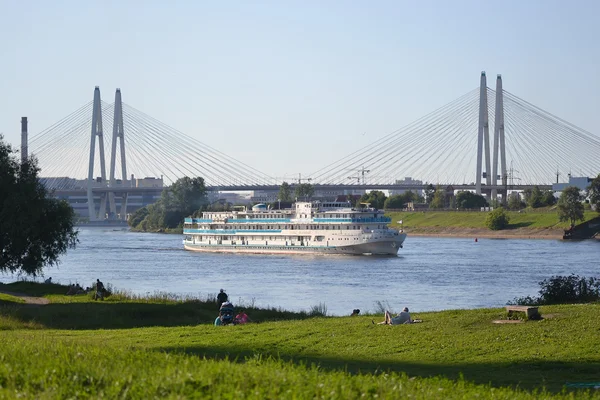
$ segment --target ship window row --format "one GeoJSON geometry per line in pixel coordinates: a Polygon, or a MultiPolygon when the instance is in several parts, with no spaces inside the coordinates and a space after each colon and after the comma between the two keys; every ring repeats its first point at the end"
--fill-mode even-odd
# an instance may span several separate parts
{"type": "MultiPolygon", "coordinates": [[[[275,227],[270,228],[266,227],[260,227],[260,229],[248,229],[253,227],[243,226],[239,228],[229,227],[226,229],[221,228],[219,229],[202,228],[197,230],[193,229],[185,230],[184,234],[203,233],[224,234],[231,231],[231,234],[248,233],[268,232],[272,230],[276,232],[281,232],[282,230],[275,227]]],[[[287,229],[289,230],[311,230],[320,231],[318,230],[344,231],[343,226],[313,226],[299,227],[297,225],[295,229],[287,229]]],[[[363,226],[367,232],[374,229],[384,229],[386,225],[379,225],[375,226],[363,226]]],[[[361,226],[355,226],[350,230],[350,226],[346,226],[346,231],[356,230],[360,230],[361,226]]],[[[288,228],[283,227],[284,230],[288,228]]]]}
{"type": "MultiPolygon", "coordinates": [[[[264,226],[258,225],[235,225],[231,226],[225,225],[227,226],[219,226],[212,228],[209,226],[203,226],[198,228],[207,230],[212,229],[235,230],[283,230],[281,229],[290,230],[345,230],[354,230],[361,229],[360,225],[296,225],[268,225],[264,226]]],[[[366,229],[372,229],[375,227],[363,226],[366,229]]],[[[382,229],[382,225],[377,225],[377,229],[382,229]]]]}

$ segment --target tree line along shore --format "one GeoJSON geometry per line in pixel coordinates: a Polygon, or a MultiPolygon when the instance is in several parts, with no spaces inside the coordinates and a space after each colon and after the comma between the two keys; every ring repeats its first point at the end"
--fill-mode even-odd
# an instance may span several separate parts
{"type": "Polygon", "coordinates": [[[0,286],[0,290],[13,295],[0,294],[0,398],[246,398],[255,399],[296,398],[422,398],[443,399],[462,398],[527,399],[600,398],[591,384],[598,381],[599,357],[600,304],[540,306],[542,321],[509,320],[503,308],[414,313],[412,317],[424,320],[421,324],[392,326],[376,325],[383,315],[332,317],[246,307],[254,322],[247,325],[216,327],[212,323],[218,310],[213,299],[175,299],[163,294],[143,298],[116,292],[102,302],[93,301],[89,295],[66,296],[67,286],[18,282],[0,286]],[[37,296],[50,300],[48,305],[26,304],[20,295],[37,296]]]}

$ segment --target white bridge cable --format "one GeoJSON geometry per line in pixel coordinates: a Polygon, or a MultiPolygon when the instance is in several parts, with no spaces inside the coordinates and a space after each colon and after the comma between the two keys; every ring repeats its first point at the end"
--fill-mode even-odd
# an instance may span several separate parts
{"type": "Polygon", "coordinates": [[[512,137],[508,134],[512,147],[520,149],[518,170],[522,171],[522,177],[523,183],[531,184],[537,182],[546,182],[551,181],[554,171],[556,160],[562,158],[563,152],[557,151],[559,148],[551,149],[546,148],[548,144],[552,144],[553,140],[549,141],[545,134],[550,132],[544,124],[540,124],[540,120],[532,120],[531,116],[521,110],[511,111],[512,108],[509,102],[507,109],[507,115],[504,121],[508,121],[511,127],[515,127],[513,132],[520,132],[512,137]],[[532,163],[531,160],[539,160],[532,163]]]}
{"type": "MultiPolygon", "coordinates": [[[[451,183],[448,172],[452,171],[448,166],[450,156],[454,161],[458,148],[464,148],[464,144],[461,140],[463,136],[471,134],[464,126],[473,125],[475,118],[473,110],[474,102],[466,102],[461,107],[446,115],[444,120],[437,124],[425,128],[428,136],[427,141],[416,141],[409,146],[405,144],[401,150],[396,152],[396,157],[404,164],[393,163],[383,174],[395,173],[397,177],[401,167],[408,173],[404,175],[415,175],[424,169],[433,168],[444,172],[436,182],[441,183],[451,183]],[[419,148],[426,156],[420,155],[419,148]]],[[[377,168],[376,164],[373,168],[377,168]]]]}
{"type": "MultiPolygon", "coordinates": [[[[145,151],[152,151],[157,148],[160,154],[160,158],[165,160],[190,159],[191,155],[187,150],[173,147],[160,142],[172,138],[165,137],[164,132],[160,132],[158,128],[149,125],[144,121],[139,121],[132,117],[132,122],[129,126],[143,125],[143,132],[135,128],[133,129],[136,134],[136,148],[143,147],[145,151]]],[[[167,168],[170,172],[171,176],[198,175],[198,171],[190,170],[188,163],[177,164],[167,163],[164,165],[160,164],[162,168],[167,168]],[[171,170],[170,166],[174,167],[176,171],[171,170]]],[[[211,181],[211,175],[202,174],[206,181],[211,181]]],[[[224,179],[220,175],[219,178],[224,179]]],[[[175,140],[173,143],[177,143],[175,140]]]]}
{"type": "MultiPolygon", "coordinates": [[[[419,161],[418,157],[427,160],[436,159],[441,157],[447,161],[451,153],[442,156],[434,145],[442,143],[454,150],[460,148],[460,143],[457,138],[468,135],[468,127],[472,125],[477,112],[471,110],[477,102],[479,89],[476,89],[448,104],[410,124],[385,136],[374,143],[343,158],[312,174],[313,180],[317,180],[334,183],[346,183],[348,170],[356,171],[358,166],[370,171],[369,181],[376,179],[378,184],[389,175],[396,178],[412,175],[416,178],[424,180],[428,178],[432,181],[442,176],[449,176],[448,172],[444,172],[444,166],[431,166],[424,160],[419,161]],[[423,168],[436,171],[436,175],[426,173],[423,168]],[[440,139],[440,133],[444,134],[440,139]]],[[[464,159],[464,157],[455,157],[455,159],[464,159]]],[[[463,175],[468,171],[464,168],[463,175]]],[[[476,138],[476,126],[474,135],[476,138]]]]}
{"type": "Polygon", "coordinates": [[[58,121],[49,127],[33,135],[29,139],[29,145],[33,144],[48,134],[58,129],[65,124],[68,125],[73,118],[75,118],[82,113],[87,113],[92,108],[93,102],[89,102],[77,110],[68,115],[62,119],[58,121]]]}
{"type": "MultiPolygon", "coordinates": [[[[385,157],[380,157],[381,164],[372,164],[371,167],[374,171],[380,170],[384,176],[391,174],[398,176],[401,167],[405,175],[413,175],[423,166],[430,166],[435,163],[431,162],[431,158],[441,160],[439,155],[433,151],[429,151],[434,144],[447,150],[445,160],[454,152],[455,147],[459,144],[457,139],[463,129],[453,121],[447,120],[439,124],[423,128],[427,136],[427,140],[408,142],[400,141],[399,146],[403,146],[395,154],[392,158],[385,157]],[[416,151],[415,146],[423,150],[424,156],[416,151]],[[437,138],[441,136],[441,140],[437,138]]],[[[456,111],[458,116],[462,116],[468,113],[468,103],[456,111]]],[[[419,138],[418,132],[412,132],[412,137],[419,138]]],[[[376,182],[381,181],[377,179],[379,174],[371,176],[376,182]]]]}
{"type": "Polygon", "coordinates": [[[543,132],[549,136],[540,141],[542,146],[553,146],[550,150],[556,153],[556,156],[562,158],[568,163],[572,163],[575,159],[579,165],[587,165],[593,167],[590,171],[595,171],[599,167],[600,161],[597,156],[600,149],[600,138],[595,138],[590,134],[580,129],[571,124],[564,124],[562,120],[548,113],[544,113],[534,108],[530,108],[518,100],[517,105],[528,107],[526,118],[524,118],[524,123],[531,125],[532,120],[535,124],[535,128],[539,129],[540,124],[545,128],[543,132]]]}
{"type": "Polygon", "coordinates": [[[566,170],[574,170],[585,176],[595,176],[600,168],[600,138],[572,124],[543,110],[504,90],[505,106],[506,141],[507,151],[513,162],[517,161],[516,168],[519,172],[520,183],[535,184],[552,182],[556,176],[556,167],[563,167],[563,175],[566,170]]]}
{"type": "Polygon", "coordinates": [[[144,122],[140,123],[130,118],[127,112],[123,109],[124,127],[124,134],[126,146],[126,150],[129,154],[128,161],[131,166],[130,173],[136,170],[135,174],[139,176],[154,176],[158,172],[172,182],[176,180],[178,176],[184,176],[190,173],[179,169],[177,164],[163,163],[156,164],[156,160],[170,159],[175,156],[168,151],[169,147],[165,147],[156,141],[156,136],[147,133],[151,130],[144,122]]]}
{"type": "MultiPolygon", "coordinates": [[[[388,154],[393,151],[402,152],[406,154],[411,154],[410,149],[414,146],[426,146],[426,143],[431,143],[435,138],[435,130],[431,127],[439,126],[444,123],[443,121],[447,120],[448,116],[455,113],[457,109],[461,109],[465,103],[461,101],[455,101],[452,107],[439,114],[432,119],[428,118],[422,118],[418,124],[412,124],[411,129],[406,129],[405,131],[395,135],[396,136],[392,142],[384,143],[376,149],[371,152],[375,154],[379,153],[384,156],[378,158],[382,159],[387,158],[388,154]],[[401,147],[396,151],[396,146],[401,147]]],[[[386,170],[381,175],[396,174],[397,172],[386,170]]],[[[377,165],[368,165],[373,170],[377,165]]],[[[414,152],[410,155],[415,156],[414,152]]],[[[409,163],[411,157],[409,155],[409,163]]],[[[418,154],[423,154],[419,152],[418,154]]],[[[405,170],[404,172],[409,172],[405,170]]]]}
{"type": "MultiPolygon", "coordinates": [[[[74,182],[74,178],[83,178],[87,173],[87,160],[89,156],[89,146],[91,127],[91,117],[93,102],[90,102],[73,113],[39,133],[33,136],[30,145],[31,152],[38,160],[41,170],[40,175],[44,180],[45,185],[51,189],[66,189],[81,186],[74,182]]],[[[109,105],[103,104],[104,109],[109,105]]]]}
{"type": "MultiPolygon", "coordinates": [[[[416,153],[407,151],[406,150],[411,148],[413,144],[417,144],[420,148],[426,148],[437,139],[437,133],[443,133],[450,129],[451,125],[444,121],[440,122],[434,125],[430,124],[418,129],[407,133],[411,136],[406,141],[404,136],[400,136],[389,146],[381,152],[380,156],[376,159],[374,163],[369,163],[370,168],[372,168],[376,171],[385,167],[385,163],[392,164],[392,174],[395,169],[397,162],[394,162],[397,158],[399,162],[408,163],[412,163],[416,153]],[[422,132],[426,133],[427,138],[424,142],[418,135],[422,132]],[[394,148],[395,145],[401,146],[400,151],[396,151],[394,148]],[[411,154],[408,158],[404,157],[405,152],[411,154]],[[389,155],[390,153],[395,153],[390,159],[389,155]]],[[[468,107],[468,103],[460,107],[458,113],[462,113],[468,107]]],[[[382,170],[384,176],[391,172],[388,170],[382,170]]],[[[450,136],[443,136],[443,141],[448,141],[450,136]]],[[[425,161],[426,164],[431,155],[431,152],[425,161]]],[[[443,116],[445,121],[448,113],[443,116]]],[[[450,112],[454,113],[457,111],[451,110],[450,112]]],[[[372,175],[375,177],[378,175],[372,175]]]]}
{"type": "MultiPolygon", "coordinates": [[[[136,135],[135,147],[143,147],[146,152],[158,151],[161,156],[156,159],[165,160],[193,160],[198,154],[193,154],[187,146],[183,147],[178,144],[177,140],[169,135],[165,135],[165,131],[161,131],[160,128],[149,124],[148,119],[142,120],[124,110],[124,119],[126,114],[130,122],[127,126],[134,127],[133,131],[136,135]],[[134,128],[142,126],[140,129],[134,128]]],[[[210,164],[205,165],[204,173],[199,174],[197,169],[190,168],[190,162],[174,163],[167,162],[160,167],[168,169],[172,177],[190,175],[194,176],[197,175],[201,176],[210,184],[214,184],[212,177],[216,175],[219,182],[225,183],[230,183],[225,176],[221,174],[221,171],[210,164]],[[207,170],[212,170],[210,173],[206,174],[207,170]],[[169,168],[173,167],[176,171],[169,168]]],[[[204,165],[204,160],[200,159],[199,162],[204,165]]]]}
{"type": "MultiPolygon", "coordinates": [[[[177,154],[177,158],[168,160],[171,163],[176,162],[182,165],[191,165],[194,170],[201,173],[210,170],[213,175],[228,180],[227,184],[266,184],[272,182],[273,178],[240,161],[236,160],[217,150],[203,143],[124,103],[123,107],[130,118],[146,121],[148,126],[156,133],[160,133],[157,138],[166,146],[172,148],[177,154]],[[197,164],[202,165],[204,170],[193,167],[197,164]],[[182,152],[193,158],[187,159],[183,157],[182,152]]],[[[214,184],[219,184],[219,179],[213,179],[209,176],[203,176],[207,181],[212,180],[214,184]]]]}
{"type": "Polygon", "coordinates": [[[400,129],[396,130],[381,138],[371,144],[352,153],[316,171],[310,175],[315,181],[326,181],[329,176],[334,175],[340,171],[351,170],[356,170],[357,166],[362,166],[357,163],[357,156],[366,153],[374,153],[392,146],[402,140],[402,135],[419,128],[431,122],[431,119],[439,118],[439,115],[451,109],[476,93],[478,88],[445,105],[417,120],[407,125],[400,129]]]}

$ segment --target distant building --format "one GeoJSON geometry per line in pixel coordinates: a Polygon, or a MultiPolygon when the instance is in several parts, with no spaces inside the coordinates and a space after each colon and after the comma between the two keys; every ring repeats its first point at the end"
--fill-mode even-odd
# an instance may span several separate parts
{"type": "Polygon", "coordinates": [[[593,180],[593,178],[583,177],[575,177],[569,176],[569,183],[557,183],[552,185],[552,191],[563,191],[566,187],[574,186],[578,188],[582,191],[586,190],[593,180]]]}
{"type": "Polygon", "coordinates": [[[423,190],[422,188],[424,185],[423,181],[419,180],[414,180],[410,177],[405,177],[404,180],[397,180],[393,183],[396,185],[417,185],[421,188],[417,189],[410,189],[390,190],[388,191],[390,196],[395,195],[403,194],[410,190],[420,196],[423,196],[423,190]]]}
{"type": "Polygon", "coordinates": [[[272,203],[276,201],[277,201],[277,199],[278,191],[254,191],[250,198],[251,203],[272,203]]]}
{"type": "Polygon", "coordinates": [[[251,204],[252,202],[250,194],[244,194],[233,192],[219,192],[212,195],[217,198],[216,199],[225,201],[226,202],[235,205],[251,204]]]}
{"type": "Polygon", "coordinates": [[[135,179],[135,187],[140,188],[163,188],[163,178],[147,177],[140,179],[135,179]]]}

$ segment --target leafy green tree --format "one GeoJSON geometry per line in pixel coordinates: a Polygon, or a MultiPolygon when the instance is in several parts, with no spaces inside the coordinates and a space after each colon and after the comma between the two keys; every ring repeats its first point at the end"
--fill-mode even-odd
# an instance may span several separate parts
{"type": "Polygon", "coordinates": [[[137,227],[147,216],[149,214],[148,207],[146,206],[137,210],[129,216],[128,221],[129,226],[133,227],[137,227]]]}
{"type": "Polygon", "coordinates": [[[278,200],[286,202],[291,201],[292,201],[291,194],[291,188],[288,182],[283,182],[280,186],[279,191],[277,197],[278,200]]]}
{"type": "Polygon", "coordinates": [[[584,207],[582,202],[583,198],[578,187],[570,186],[563,190],[558,201],[558,211],[560,222],[569,221],[572,227],[578,221],[584,219],[584,207]]]}
{"type": "Polygon", "coordinates": [[[161,200],[166,211],[175,211],[181,213],[184,217],[190,215],[194,212],[207,204],[207,192],[203,178],[199,177],[193,178],[187,177],[183,177],[174,182],[170,187],[164,189],[161,195],[161,200]]]}
{"type": "Polygon", "coordinates": [[[553,206],[557,201],[556,196],[555,198],[554,193],[551,189],[546,191],[542,192],[542,202],[544,206],[553,206]]]}
{"type": "Polygon", "coordinates": [[[595,206],[596,211],[600,213],[600,173],[593,181],[592,181],[590,185],[587,189],[587,195],[589,199],[591,205],[595,206]]]}
{"type": "Polygon", "coordinates": [[[418,199],[418,195],[410,190],[409,190],[402,194],[401,195],[403,196],[405,203],[414,202],[416,202],[418,199]]]}
{"type": "Polygon", "coordinates": [[[485,224],[489,229],[494,230],[501,230],[506,228],[509,224],[510,219],[502,207],[499,207],[490,212],[486,217],[485,224]]]}
{"type": "Polygon", "coordinates": [[[309,183],[301,183],[296,186],[295,191],[295,197],[298,199],[309,199],[314,193],[314,186],[309,183]]]}
{"type": "Polygon", "coordinates": [[[75,214],[71,206],[65,201],[52,198],[38,178],[39,169],[33,157],[21,164],[14,155],[16,151],[8,144],[4,143],[4,138],[0,134],[0,271],[36,276],[41,273],[44,266],[58,264],[60,255],[65,253],[70,248],[74,248],[77,242],[77,232],[74,227],[75,214]]]}
{"type": "Polygon", "coordinates": [[[401,194],[397,195],[393,195],[387,198],[384,203],[384,209],[402,209],[406,207],[405,197],[401,194]]]}
{"type": "Polygon", "coordinates": [[[460,209],[476,209],[487,206],[487,202],[483,196],[469,191],[462,191],[456,194],[456,207],[460,209]]]}
{"type": "Polygon", "coordinates": [[[431,184],[424,186],[424,194],[426,203],[429,204],[431,203],[434,197],[436,191],[435,187],[431,184]]]}
{"type": "Polygon", "coordinates": [[[528,188],[526,189],[524,189],[522,193],[522,200],[526,203],[526,207],[528,203],[529,205],[529,199],[531,198],[532,190],[533,189],[528,188]]]}
{"type": "Polygon", "coordinates": [[[170,186],[164,189],[161,194],[161,198],[153,204],[146,206],[146,211],[139,210],[131,216],[128,222],[131,227],[146,231],[151,231],[177,227],[183,223],[184,218],[195,214],[199,210],[208,207],[207,193],[203,178],[199,177],[195,178],[184,177],[179,179],[170,186]]]}
{"type": "Polygon", "coordinates": [[[533,190],[532,190],[528,200],[528,205],[533,208],[538,208],[543,206],[544,205],[543,200],[543,194],[541,190],[540,190],[538,186],[534,186],[533,190]]]}
{"type": "Polygon", "coordinates": [[[438,187],[430,203],[429,204],[429,208],[436,209],[442,209],[446,207],[446,198],[444,190],[438,187]]]}
{"type": "Polygon", "coordinates": [[[388,197],[381,191],[372,191],[367,194],[363,195],[360,200],[360,202],[365,203],[370,203],[373,208],[379,209],[383,209],[385,205],[385,201],[388,197]]]}
{"type": "Polygon", "coordinates": [[[511,210],[519,210],[525,207],[518,192],[512,192],[508,197],[508,208],[511,210]]]}

